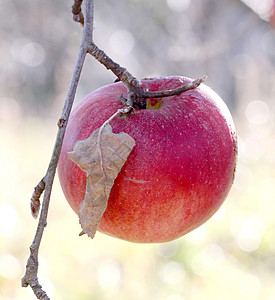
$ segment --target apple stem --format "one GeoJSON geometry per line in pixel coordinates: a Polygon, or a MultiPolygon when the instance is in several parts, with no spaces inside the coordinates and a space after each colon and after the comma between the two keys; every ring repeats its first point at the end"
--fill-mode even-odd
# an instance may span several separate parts
{"type": "Polygon", "coordinates": [[[92,42],[88,47],[88,53],[90,54],[108,69],[111,70],[118,79],[123,82],[127,89],[128,93],[127,98],[122,97],[122,102],[128,107],[132,107],[136,105],[140,108],[145,108],[145,98],[157,98],[178,95],[188,90],[196,88],[207,79],[206,74],[202,77],[175,89],[151,92],[142,88],[138,79],[133,76],[126,68],[122,67],[117,63],[112,60],[104,51],[98,48],[96,44],[92,42]]]}

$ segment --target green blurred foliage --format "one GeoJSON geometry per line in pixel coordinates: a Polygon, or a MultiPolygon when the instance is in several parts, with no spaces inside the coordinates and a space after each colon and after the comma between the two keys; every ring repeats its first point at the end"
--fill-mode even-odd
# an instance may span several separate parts
{"type": "MultiPolygon", "coordinates": [[[[239,159],[235,183],[225,203],[212,219],[198,229],[175,241],[161,244],[134,244],[119,240],[97,233],[94,240],[84,237],[77,237],[80,230],[77,217],[66,202],[56,177],[51,201],[48,223],[41,245],[39,275],[43,287],[53,299],[98,299],[217,300],[275,299],[275,223],[274,212],[275,190],[275,133],[274,128],[275,96],[275,32],[268,24],[239,1],[196,0],[192,1],[182,0],[123,1],[96,1],[95,30],[95,41],[111,56],[138,77],[179,74],[196,78],[204,74],[209,76],[207,83],[221,95],[232,110],[239,138],[239,159]]],[[[73,22],[69,11],[72,4],[67,1],[15,1],[1,0],[0,5],[0,33],[1,37],[0,58],[0,217],[0,300],[21,299],[35,299],[30,288],[21,288],[20,284],[37,222],[30,217],[29,200],[34,187],[46,171],[56,134],[56,123],[60,115],[72,73],[81,39],[81,27],[73,22]]],[[[113,75],[92,58],[87,58],[76,97],[76,102],[89,92],[116,79],[113,75]]]]}

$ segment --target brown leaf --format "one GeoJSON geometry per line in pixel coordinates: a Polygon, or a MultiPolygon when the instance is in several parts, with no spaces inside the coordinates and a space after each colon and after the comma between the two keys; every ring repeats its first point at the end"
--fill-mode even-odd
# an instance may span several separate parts
{"type": "Polygon", "coordinates": [[[81,169],[87,173],[86,192],[84,200],[79,204],[79,215],[80,223],[84,233],[93,238],[98,227],[102,216],[107,206],[107,203],[111,189],[117,176],[127,159],[135,144],[135,141],[127,134],[123,132],[117,134],[113,133],[111,125],[106,124],[93,132],[89,138],[83,141],[79,141],[75,144],[73,152],[68,153],[69,158],[75,162],[81,169]]]}

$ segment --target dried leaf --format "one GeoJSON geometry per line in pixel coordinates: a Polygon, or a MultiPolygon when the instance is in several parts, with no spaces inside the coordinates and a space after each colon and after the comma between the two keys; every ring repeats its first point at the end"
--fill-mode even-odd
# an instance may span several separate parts
{"type": "Polygon", "coordinates": [[[117,176],[127,159],[135,144],[135,141],[127,134],[123,132],[117,134],[113,133],[111,125],[106,124],[93,132],[89,138],[83,141],[79,141],[75,144],[73,152],[68,153],[69,158],[75,162],[81,169],[87,173],[86,193],[84,199],[79,206],[79,215],[80,223],[84,233],[93,238],[98,227],[102,216],[107,206],[107,203],[111,189],[117,176]]]}

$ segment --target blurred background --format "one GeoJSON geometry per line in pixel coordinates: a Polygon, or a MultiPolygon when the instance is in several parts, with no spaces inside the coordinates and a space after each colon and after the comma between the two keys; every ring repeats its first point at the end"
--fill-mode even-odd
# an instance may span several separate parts
{"type": "MultiPolygon", "coordinates": [[[[96,299],[207,300],[244,300],[248,299],[275,300],[275,126],[275,20],[272,12],[273,0],[122,0],[118,1],[95,1],[95,42],[111,56],[138,78],[166,75],[183,75],[195,78],[208,74],[207,84],[222,97],[232,112],[239,138],[239,159],[235,183],[225,203],[212,219],[198,229],[175,241],[161,244],[134,244],[119,240],[97,233],[94,240],[84,237],[78,237],[80,230],[77,217],[66,202],[56,177],[50,205],[48,224],[44,234],[40,251],[39,277],[43,287],[54,300],[96,299]]],[[[21,299],[35,299],[30,288],[21,288],[21,279],[25,272],[25,266],[37,224],[30,215],[29,202],[34,187],[44,175],[49,162],[57,131],[56,123],[61,113],[81,40],[82,30],[80,25],[72,21],[70,1],[0,0],[0,7],[0,177],[0,300],[21,299]]],[[[81,78],[75,102],[80,101],[86,94],[103,85],[114,81],[114,76],[92,58],[88,56],[81,78]]]]}

